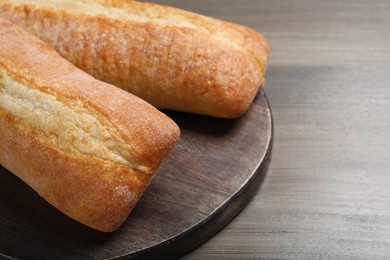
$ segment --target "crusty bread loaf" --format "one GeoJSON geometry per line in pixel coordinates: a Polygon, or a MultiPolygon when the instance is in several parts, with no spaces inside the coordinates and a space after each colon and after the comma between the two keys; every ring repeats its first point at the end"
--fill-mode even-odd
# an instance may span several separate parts
{"type": "Polygon", "coordinates": [[[97,78],[115,85],[132,93],[151,103],[155,107],[209,115],[217,117],[233,118],[241,116],[249,107],[259,88],[263,85],[268,55],[268,46],[264,38],[258,33],[246,27],[161,5],[131,1],[109,0],[0,0],[0,14],[14,22],[25,27],[32,33],[51,45],[64,57],[83,70],[97,78]]]}
{"type": "Polygon", "coordinates": [[[72,218],[84,224],[101,231],[113,231],[124,221],[139,199],[151,180],[160,164],[170,151],[179,135],[179,129],[174,122],[148,103],[116,87],[97,80],[79,69],[56,53],[51,47],[5,19],[0,19],[0,164],[22,179],[53,205],[72,218]]]}

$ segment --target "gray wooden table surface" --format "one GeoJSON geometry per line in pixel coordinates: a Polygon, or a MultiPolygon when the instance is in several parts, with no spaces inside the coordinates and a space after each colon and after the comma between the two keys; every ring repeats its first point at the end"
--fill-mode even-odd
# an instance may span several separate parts
{"type": "Polygon", "coordinates": [[[184,1],[164,0],[155,2],[176,6],[188,10],[246,25],[262,33],[267,39],[271,48],[271,56],[267,74],[265,91],[270,101],[274,117],[274,146],[271,165],[265,180],[255,197],[244,211],[225,228],[206,243],[183,258],[188,259],[390,259],[390,1],[382,0],[365,1],[359,0],[348,1],[280,0],[240,0],[184,1]]]}

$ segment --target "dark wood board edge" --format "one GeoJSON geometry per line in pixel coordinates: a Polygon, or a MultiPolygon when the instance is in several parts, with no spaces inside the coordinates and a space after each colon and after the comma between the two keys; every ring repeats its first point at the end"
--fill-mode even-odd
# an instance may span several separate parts
{"type": "Polygon", "coordinates": [[[214,236],[233,220],[249,203],[256,194],[264,180],[270,164],[273,144],[274,129],[272,111],[267,97],[263,91],[260,92],[264,98],[269,109],[271,136],[265,153],[258,166],[254,171],[251,178],[234,194],[212,214],[200,222],[175,237],[151,247],[139,251],[135,253],[109,258],[113,260],[134,259],[143,259],[147,260],[162,259],[176,259],[185,255],[200,246],[214,236]]]}

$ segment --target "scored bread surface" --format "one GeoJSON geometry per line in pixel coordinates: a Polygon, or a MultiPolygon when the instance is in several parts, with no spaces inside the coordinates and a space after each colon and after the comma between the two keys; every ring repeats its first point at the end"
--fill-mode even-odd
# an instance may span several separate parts
{"type": "Polygon", "coordinates": [[[175,123],[156,109],[142,100],[109,84],[101,82],[83,72],[61,57],[50,47],[4,19],[0,18],[0,141],[0,164],[18,176],[33,188],[50,203],[72,218],[86,225],[102,231],[113,231],[124,221],[149,184],[157,169],[172,148],[179,135],[179,129],[175,123]]]}
{"type": "Polygon", "coordinates": [[[53,46],[61,55],[88,73],[104,81],[111,83],[139,96],[157,107],[230,118],[238,117],[247,110],[259,88],[263,85],[269,51],[266,41],[260,34],[246,27],[173,8],[149,3],[141,3],[136,1],[74,0],[65,1],[43,0],[0,0],[0,14],[25,28],[53,46]]]}
{"type": "Polygon", "coordinates": [[[75,156],[82,154],[87,154],[107,161],[111,161],[134,168],[138,168],[142,169],[143,167],[137,164],[130,152],[130,148],[120,136],[117,130],[108,123],[104,118],[82,106],[81,102],[68,100],[66,105],[55,97],[39,90],[30,88],[20,82],[14,80],[2,71],[0,75],[0,103],[3,109],[21,120],[29,127],[33,127],[39,125],[40,131],[37,133],[40,140],[44,140],[54,146],[75,156]]]}

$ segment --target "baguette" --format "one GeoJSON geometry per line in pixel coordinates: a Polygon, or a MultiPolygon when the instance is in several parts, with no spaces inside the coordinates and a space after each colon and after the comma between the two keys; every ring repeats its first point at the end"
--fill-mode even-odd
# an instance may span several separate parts
{"type": "Polygon", "coordinates": [[[0,14],[14,22],[25,27],[29,31],[55,48],[61,55],[86,72],[99,79],[117,86],[138,96],[160,109],[169,109],[226,118],[235,118],[241,116],[250,106],[259,88],[263,86],[269,50],[266,41],[260,34],[249,28],[170,7],[133,1],[99,0],[0,0],[0,14]]]}
{"type": "Polygon", "coordinates": [[[149,104],[137,97],[116,87],[97,80],[79,69],[56,53],[51,47],[5,19],[0,19],[0,164],[23,180],[51,204],[70,217],[88,226],[101,231],[110,232],[118,228],[134,207],[155,174],[159,166],[172,148],[179,135],[179,129],[173,121],[149,104]]]}

